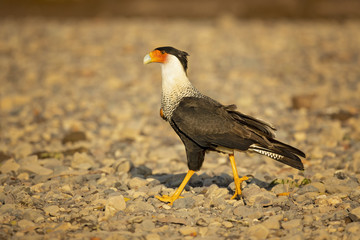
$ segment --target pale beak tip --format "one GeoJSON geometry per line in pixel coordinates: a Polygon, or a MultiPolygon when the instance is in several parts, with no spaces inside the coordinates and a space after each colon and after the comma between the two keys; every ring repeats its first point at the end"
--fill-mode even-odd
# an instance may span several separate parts
{"type": "Polygon", "coordinates": [[[151,63],[152,60],[151,59],[150,55],[148,54],[144,57],[143,62],[145,64],[151,63]]]}

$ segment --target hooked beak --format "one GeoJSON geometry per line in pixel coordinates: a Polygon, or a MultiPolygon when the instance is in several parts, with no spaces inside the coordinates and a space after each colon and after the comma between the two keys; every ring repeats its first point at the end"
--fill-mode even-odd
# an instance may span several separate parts
{"type": "Polygon", "coordinates": [[[143,63],[146,64],[154,62],[164,63],[166,61],[167,53],[162,53],[162,52],[158,50],[154,50],[145,56],[143,60],[143,63]]]}
{"type": "Polygon", "coordinates": [[[152,62],[152,60],[150,56],[150,54],[148,54],[144,57],[143,62],[145,64],[147,64],[152,62]]]}

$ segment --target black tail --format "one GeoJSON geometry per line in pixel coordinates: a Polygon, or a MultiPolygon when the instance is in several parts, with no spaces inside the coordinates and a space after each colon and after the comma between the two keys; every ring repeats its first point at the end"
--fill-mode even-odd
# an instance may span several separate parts
{"type": "Polygon", "coordinates": [[[304,170],[304,167],[299,157],[298,156],[304,157],[305,159],[306,155],[302,151],[284,143],[278,141],[274,139],[269,139],[270,141],[273,145],[268,147],[265,147],[260,145],[254,144],[249,147],[249,150],[269,157],[273,159],[283,163],[300,170],[304,170]]]}

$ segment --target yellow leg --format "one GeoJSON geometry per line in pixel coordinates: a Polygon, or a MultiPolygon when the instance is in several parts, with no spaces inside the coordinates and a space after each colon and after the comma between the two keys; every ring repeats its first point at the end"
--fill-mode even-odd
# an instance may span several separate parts
{"type": "Polygon", "coordinates": [[[170,206],[171,205],[172,205],[175,200],[182,197],[179,195],[181,194],[186,185],[192,176],[195,172],[193,170],[189,170],[186,175],[184,179],[178,188],[172,196],[163,195],[162,197],[158,196],[154,196],[158,199],[163,202],[168,202],[170,206]]]}
{"type": "Polygon", "coordinates": [[[234,178],[235,188],[235,193],[232,197],[231,199],[235,199],[236,197],[241,195],[241,183],[244,181],[249,179],[249,178],[245,176],[241,178],[239,178],[237,170],[235,161],[234,154],[229,154],[229,158],[232,168],[234,178]]]}

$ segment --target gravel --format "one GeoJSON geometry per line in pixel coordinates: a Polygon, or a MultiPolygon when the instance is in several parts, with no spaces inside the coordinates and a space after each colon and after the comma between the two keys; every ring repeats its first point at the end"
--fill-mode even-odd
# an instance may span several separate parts
{"type": "Polygon", "coordinates": [[[359,20],[329,21],[285,21],[238,20],[226,16],[212,20],[108,19],[68,20],[64,21],[29,18],[20,20],[2,19],[0,25],[0,107],[0,239],[142,239],[153,240],[169,238],[174,239],[283,239],[356,239],[360,230],[360,94],[360,24],[359,20]],[[253,178],[243,184],[243,199],[230,200],[234,190],[231,166],[226,156],[215,153],[208,153],[202,169],[194,175],[179,200],[170,206],[156,199],[155,195],[172,194],[183,178],[187,170],[184,147],[174,132],[159,116],[161,85],[159,65],[142,66],[142,57],[154,48],[163,45],[171,45],[189,52],[189,77],[198,89],[225,104],[235,103],[241,111],[272,123],[279,129],[277,138],[303,150],[309,157],[304,161],[305,171],[298,171],[262,156],[240,153],[236,154],[239,175],[252,174],[253,178]]]}

